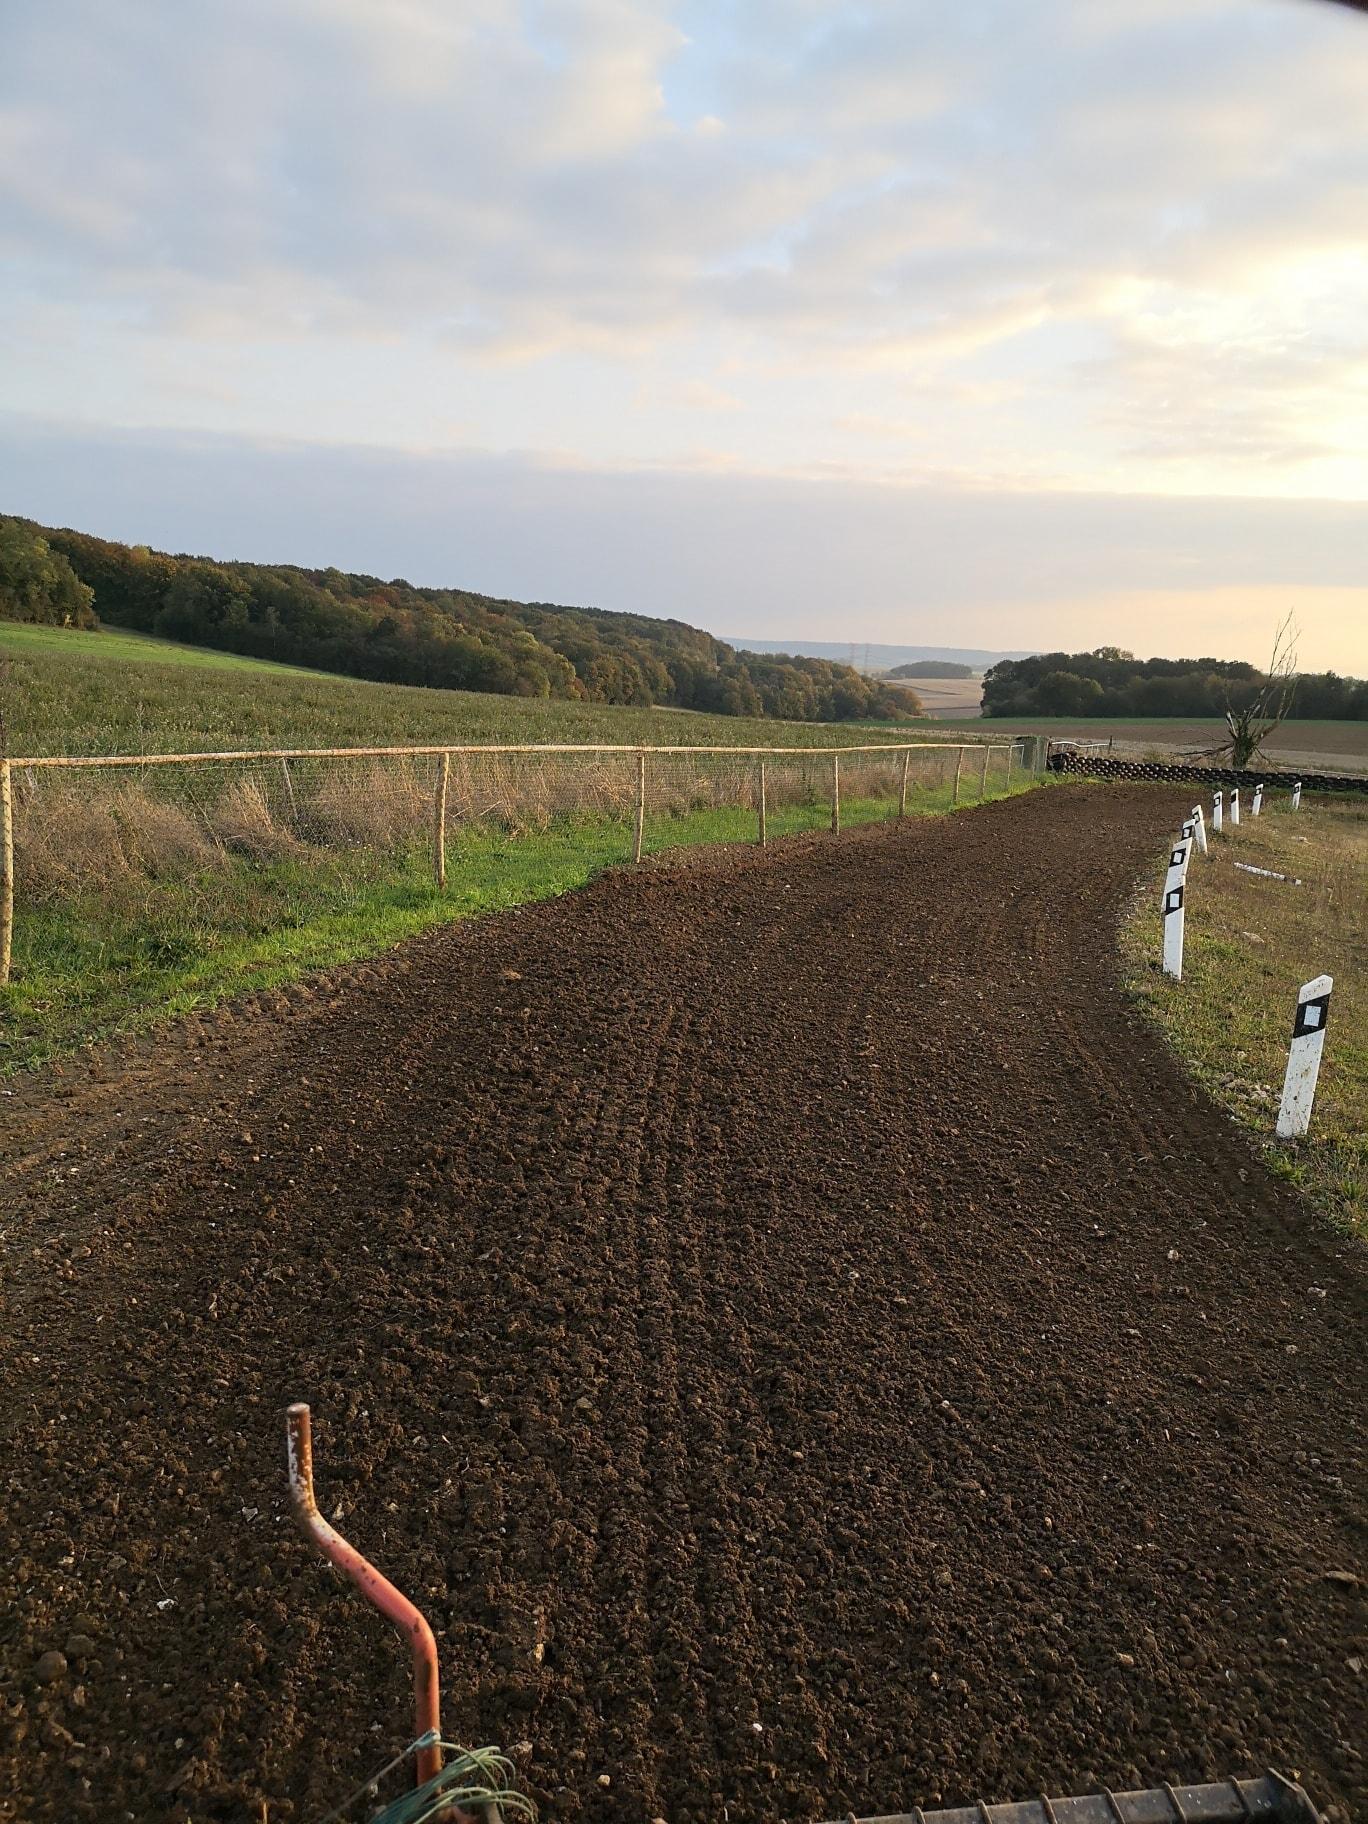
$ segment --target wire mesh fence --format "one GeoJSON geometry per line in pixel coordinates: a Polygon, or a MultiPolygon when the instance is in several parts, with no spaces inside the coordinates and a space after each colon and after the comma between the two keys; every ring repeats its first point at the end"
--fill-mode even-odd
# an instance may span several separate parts
{"type": "Polygon", "coordinates": [[[1034,766],[1034,744],[1018,738],[1003,743],[874,745],[819,749],[621,748],[402,748],[24,760],[0,763],[8,785],[3,883],[20,912],[80,908],[93,919],[102,907],[154,916],[159,902],[176,903],[201,923],[214,900],[235,894],[282,900],[282,916],[304,916],[323,899],[333,910],[386,884],[418,892],[474,890],[488,904],[491,879],[503,870],[509,900],[554,891],[593,870],[690,843],[753,840],[862,823],[995,796],[1034,766]]]}

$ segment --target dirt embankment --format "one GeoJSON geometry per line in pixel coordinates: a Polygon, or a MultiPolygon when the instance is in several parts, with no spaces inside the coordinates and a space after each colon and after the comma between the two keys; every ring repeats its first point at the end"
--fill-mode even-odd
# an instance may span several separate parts
{"type": "Polygon", "coordinates": [[[556,903],[441,933],[288,1002],[219,1018],[55,1096],[30,1083],[8,1100],[3,1411],[0,1816],[28,1821],[312,1819],[406,1735],[404,1660],[379,1621],[294,1538],[284,1514],[281,1409],[312,1401],[322,1505],[429,1613],[440,1637],[450,1734],[508,1746],[553,1819],[806,1820],[968,1798],[1294,1768],[1341,1819],[1368,1816],[1363,1614],[1365,1276],[1362,1255],[1317,1227],[1130,1017],[1113,984],[1113,921],[1181,801],[1168,792],[1056,789],[955,817],[643,868],[556,903]]]}

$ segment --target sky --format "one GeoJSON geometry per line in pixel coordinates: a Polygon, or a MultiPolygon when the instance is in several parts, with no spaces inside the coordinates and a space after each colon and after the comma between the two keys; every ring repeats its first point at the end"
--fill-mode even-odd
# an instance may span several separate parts
{"type": "Polygon", "coordinates": [[[1007,648],[1121,644],[1143,653],[1265,657],[1282,614],[1295,612],[1305,667],[1368,671],[1368,17],[1312,0],[631,0],[50,0],[9,3],[0,71],[0,509],[174,550],[342,567],[511,595],[679,616],[720,634],[1007,648]]]}

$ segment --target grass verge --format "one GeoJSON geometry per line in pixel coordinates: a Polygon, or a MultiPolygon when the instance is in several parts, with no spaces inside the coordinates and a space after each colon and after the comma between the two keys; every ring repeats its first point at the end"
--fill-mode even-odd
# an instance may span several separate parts
{"type": "Polygon", "coordinates": [[[1272,1168],[1298,1185],[1339,1226],[1368,1240],[1368,805],[1363,804],[1304,800],[1299,813],[1277,804],[1212,844],[1212,861],[1194,855],[1189,871],[1183,981],[1175,984],[1159,971],[1161,863],[1125,928],[1123,942],[1130,988],[1202,1085],[1259,1140],[1272,1168]],[[1323,971],[1336,979],[1311,1131],[1303,1141],[1281,1143],[1273,1136],[1298,988],[1323,971]],[[1245,872],[1233,865],[1237,860],[1301,879],[1301,887],[1245,872]]]}
{"type": "MultiPolygon", "coordinates": [[[[450,832],[447,845],[448,888],[435,888],[427,845],[288,856],[264,862],[243,856],[177,875],[138,879],[116,893],[100,888],[20,909],[16,922],[13,981],[0,994],[0,1076],[33,1067],[93,1043],[145,1031],[160,1022],[209,1008],[231,996],[284,985],[310,971],[362,959],[451,920],[542,900],[583,885],[603,868],[630,860],[631,825],[618,817],[560,818],[533,834],[509,835],[483,825],[450,832]]],[[[755,840],[755,812],[737,806],[649,818],[643,848],[648,855],[679,846],[755,840]]],[[[830,810],[816,803],[774,806],[767,821],[771,838],[827,828],[830,810]]],[[[841,809],[844,827],[888,819],[894,807],[883,797],[846,799],[841,809]]],[[[952,809],[947,785],[915,791],[909,810],[914,815],[945,814],[952,809]]],[[[1000,782],[992,783],[988,799],[1009,795],[1000,782]]],[[[1012,784],[1012,794],[1032,787],[1029,780],[1012,784]]]]}

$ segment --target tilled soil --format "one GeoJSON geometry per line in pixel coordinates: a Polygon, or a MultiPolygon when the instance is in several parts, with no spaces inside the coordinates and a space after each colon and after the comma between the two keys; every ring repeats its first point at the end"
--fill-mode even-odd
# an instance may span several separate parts
{"type": "Polygon", "coordinates": [[[1365,1257],[1316,1222],[1134,1021],[1114,981],[1116,915],[1186,802],[1166,790],[1061,788],[954,817],[646,866],[549,905],[434,934],[364,969],[186,1028],[172,1042],[8,1097],[3,1452],[5,1818],[309,1820],[408,1737],[405,1659],[381,1621],[293,1535],[284,1510],[282,1407],[311,1400],[323,1508],[427,1609],[440,1638],[449,1734],[504,1745],[552,1819],[805,1820],[986,1797],[1294,1768],[1337,1818],[1368,1817],[1363,1611],[1365,1257]]]}

